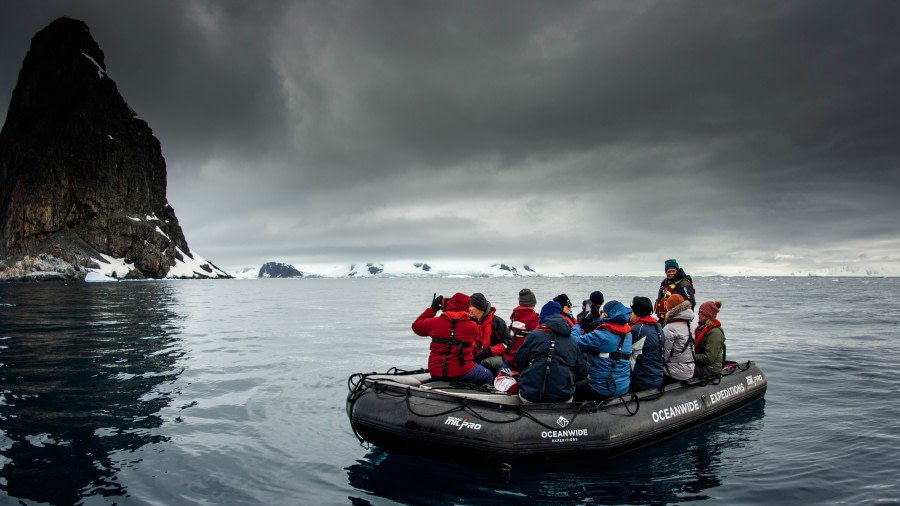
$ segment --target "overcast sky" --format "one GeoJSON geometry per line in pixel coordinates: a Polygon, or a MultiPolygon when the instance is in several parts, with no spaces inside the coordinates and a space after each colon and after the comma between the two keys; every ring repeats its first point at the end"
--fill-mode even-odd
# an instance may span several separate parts
{"type": "Polygon", "coordinates": [[[675,256],[689,274],[780,274],[868,270],[900,276],[900,1],[600,1],[383,1],[379,2],[31,1],[0,1],[0,116],[2,120],[33,34],[61,15],[84,20],[105,54],[106,68],[125,99],[159,138],[168,167],[168,196],[192,249],[227,271],[275,260],[297,265],[404,260],[531,264],[538,272],[662,275],[664,259],[675,256]]]}

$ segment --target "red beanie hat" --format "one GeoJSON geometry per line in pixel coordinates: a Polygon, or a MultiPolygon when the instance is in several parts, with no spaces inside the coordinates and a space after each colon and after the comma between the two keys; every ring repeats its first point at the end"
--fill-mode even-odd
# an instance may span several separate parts
{"type": "Polygon", "coordinates": [[[667,298],[666,303],[666,311],[670,311],[680,304],[686,301],[680,294],[672,294],[667,298]]]}
{"type": "Polygon", "coordinates": [[[716,319],[718,313],[721,307],[721,301],[707,301],[700,305],[699,312],[701,321],[707,319],[712,320],[716,319]]]}
{"type": "Polygon", "coordinates": [[[446,304],[446,311],[468,311],[470,303],[470,297],[465,294],[457,292],[452,296],[446,304]]]}

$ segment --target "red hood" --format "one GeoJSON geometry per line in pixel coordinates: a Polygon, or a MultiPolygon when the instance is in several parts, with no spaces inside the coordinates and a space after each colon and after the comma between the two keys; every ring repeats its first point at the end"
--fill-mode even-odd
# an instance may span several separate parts
{"type": "Polygon", "coordinates": [[[446,311],[442,313],[441,317],[451,320],[465,320],[470,319],[470,315],[469,315],[468,311],[446,311]]]}
{"type": "Polygon", "coordinates": [[[459,311],[463,311],[467,312],[470,304],[470,297],[465,294],[457,292],[445,303],[445,307],[444,311],[450,312],[459,311]]]}

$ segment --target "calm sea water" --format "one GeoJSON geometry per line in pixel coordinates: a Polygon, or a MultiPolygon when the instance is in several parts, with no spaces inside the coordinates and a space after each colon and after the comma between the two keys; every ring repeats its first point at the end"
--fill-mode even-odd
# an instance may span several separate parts
{"type": "Polygon", "coordinates": [[[657,278],[568,278],[560,279],[336,279],[133,282],[90,284],[0,284],[0,504],[267,504],[619,504],[697,502],[742,504],[857,503],[897,502],[900,497],[900,388],[897,337],[900,321],[900,278],[697,278],[698,299],[722,299],[729,359],[758,361],[768,377],[766,400],[651,447],[607,461],[514,469],[509,473],[390,454],[358,445],[345,414],[347,379],[351,373],[420,368],[426,363],[428,342],[410,333],[410,322],[430,303],[433,293],[484,292],[505,319],[515,305],[518,289],[529,286],[542,302],[564,291],[576,302],[598,288],[610,299],[629,301],[633,295],[654,296],[657,278]]]}

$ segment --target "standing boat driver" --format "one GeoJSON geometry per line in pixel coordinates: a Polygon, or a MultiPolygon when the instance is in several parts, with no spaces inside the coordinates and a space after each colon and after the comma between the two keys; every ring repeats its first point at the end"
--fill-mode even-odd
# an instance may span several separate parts
{"type": "Polygon", "coordinates": [[[684,300],[689,301],[692,309],[695,307],[695,292],[691,276],[687,275],[679,265],[675,259],[669,259],[664,262],[666,277],[660,284],[658,295],[655,304],[655,311],[660,322],[665,322],[667,299],[674,294],[678,294],[682,296],[684,300]]]}
{"type": "Polygon", "coordinates": [[[479,338],[475,344],[474,362],[488,368],[495,376],[503,364],[503,355],[512,347],[512,340],[507,326],[504,320],[496,315],[496,310],[482,293],[475,292],[470,297],[469,314],[479,328],[479,338]]]}

